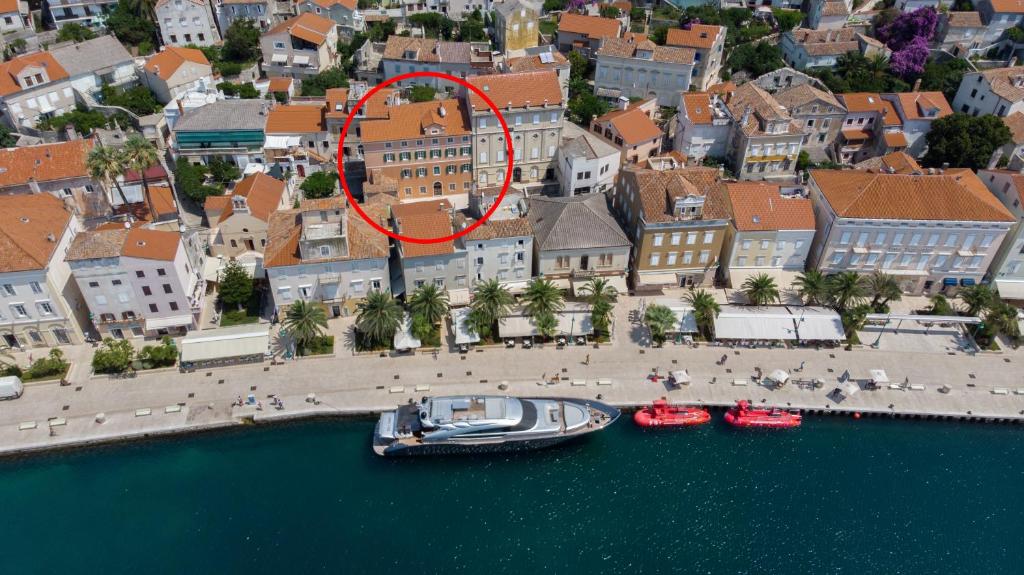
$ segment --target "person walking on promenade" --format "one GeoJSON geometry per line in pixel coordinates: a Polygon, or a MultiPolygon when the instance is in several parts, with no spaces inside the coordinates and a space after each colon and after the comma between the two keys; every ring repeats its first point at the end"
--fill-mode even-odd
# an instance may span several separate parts
{"type": "Polygon", "coordinates": [[[583,363],[588,366],[590,365],[590,354],[588,353],[585,358],[584,362],[583,363]]]}

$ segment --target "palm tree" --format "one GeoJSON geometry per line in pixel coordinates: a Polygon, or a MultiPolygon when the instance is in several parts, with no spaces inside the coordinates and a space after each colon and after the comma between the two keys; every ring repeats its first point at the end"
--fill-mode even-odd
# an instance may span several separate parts
{"type": "Polygon", "coordinates": [[[617,300],[618,291],[605,278],[592,278],[587,283],[580,287],[579,292],[592,307],[591,316],[595,331],[608,333],[609,318],[613,309],[613,303],[617,300]]]}
{"type": "Polygon", "coordinates": [[[894,276],[880,271],[876,271],[867,277],[867,290],[872,296],[872,300],[870,305],[873,310],[878,310],[885,307],[891,301],[899,301],[902,296],[902,291],[897,280],[894,276]]]}
{"type": "Polygon", "coordinates": [[[129,203],[117,178],[124,174],[126,167],[122,154],[115,148],[97,145],[89,152],[86,160],[87,166],[92,177],[101,180],[113,182],[117,190],[123,204],[129,203]]]}
{"type": "Polygon", "coordinates": [[[543,313],[537,316],[534,316],[534,322],[538,331],[544,338],[549,339],[556,335],[558,326],[558,321],[556,317],[553,313],[543,313]]]}
{"type": "Polygon", "coordinates": [[[486,313],[478,309],[472,307],[465,318],[465,326],[469,332],[476,334],[482,338],[489,337],[492,332],[494,324],[486,314],[486,313]]]}
{"type": "Polygon", "coordinates": [[[930,297],[931,305],[929,308],[929,314],[931,315],[948,316],[955,315],[955,310],[944,295],[940,294],[930,297]]]}
{"type": "Polygon", "coordinates": [[[664,343],[667,333],[676,325],[676,317],[674,312],[666,306],[658,304],[651,304],[646,308],[643,319],[643,323],[650,329],[652,340],[659,345],[664,343]]]}
{"type": "Polygon", "coordinates": [[[836,310],[841,314],[851,307],[860,304],[866,296],[867,291],[864,277],[854,272],[841,272],[827,277],[826,282],[830,298],[836,310]]]}
{"type": "Polygon", "coordinates": [[[489,334],[492,327],[504,317],[508,315],[514,300],[508,289],[496,279],[492,279],[475,284],[473,291],[472,313],[476,315],[475,320],[484,323],[489,327],[487,331],[489,334]]]}
{"type": "Polygon", "coordinates": [[[965,286],[958,291],[957,295],[964,303],[967,307],[967,311],[968,315],[975,316],[991,307],[998,302],[995,294],[989,286],[985,285],[965,286]]]}
{"type": "Polygon", "coordinates": [[[780,294],[774,279],[767,274],[762,273],[755,276],[748,277],[742,284],[741,289],[750,302],[756,305],[767,305],[774,302],[780,302],[780,294]]]}
{"type": "Polygon", "coordinates": [[[145,170],[159,163],[159,153],[154,145],[139,134],[133,134],[127,140],[122,151],[124,164],[129,168],[138,172],[142,179],[145,200],[152,219],[156,217],[150,196],[145,170]]]}
{"type": "Polygon", "coordinates": [[[535,278],[528,285],[523,295],[523,299],[526,303],[525,310],[529,316],[535,319],[548,314],[553,315],[564,308],[564,297],[562,291],[550,281],[543,278],[535,278]]]}
{"type": "Polygon", "coordinates": [[[404,318],[404,311],[399,302],[392,297],[391,293],[374,290],[369,292],[364,300],[357,305],[356,329],[368,339],[372,346],[386,345],[391,341],[404,318]]]}
{"type": "Polygon", "coordinates": [[[422,317],[432,326],[439,324],[447,313],[449,309],[449,297],[446,291],[441,291],[433,282],[419,286],[409,299],[410,310],[414,316],[422,317]]]}
{"type": "Polygon", "coordinates": [[[703,289],[695,290],[691,288],[689,292],[682,298],[693,307],[695,320],[699,331],[706,339],[711,340],[714,336],[714,323],[721,309],[711,293],[703,289]]]}
{"type": "Polygon", "coordinates": [[[805,305],[824,305],[828,300],[828,289],[825,276],[819,270],[809,270],[798,275],[793,283],[797,288],[798,293],[805,305]]]}
{"type": "Polygon", "coordinates": [[[300,354],[313,340],[323,335],[327,327],[327,318],[325,310],[320,304],[298,300],[290,305],[285,317],[283,324],[296,343],[296,352],[300,354]]]}
{"type": "Polygon", "coordinates": [[[1017,339],[1020,335],[1018,312],[1017,308],[997,299],[990,307],[985,319],[987,325],[992,331],[992,337],[1002,334],[1012,339],[1017,339]]]}

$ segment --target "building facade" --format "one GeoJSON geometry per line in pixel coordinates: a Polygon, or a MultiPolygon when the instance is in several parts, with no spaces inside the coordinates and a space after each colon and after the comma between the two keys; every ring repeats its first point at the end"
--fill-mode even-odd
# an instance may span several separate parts
{"type": "Polygon", "coordinates": [[[666,45],[674,47],[687,48],[694,50],[694,61],[691,84],[699,91],[703,91],[720,82],[720,74],[724,59],[724,48],[727,28],[720,26],[690,23],[687,27],[679,29],[674,28],[667,30],[666,45]]]}
{"type": "MultiPolygon", "coordinates": [[[[408,297],[424,285],[431,284],[448,293],[451,304],[469,303],[469,268],[464,244],[449,240],[427,244],[403,241],[398,241],[398,257],[400,264],[400,280],[391,282],[393,293],[397,296],[403,293],[408,297]]],[[[445,198],[428,201],[397,205],[392,207],[392,225],[396,233],[413,238],[433,238],[449,236],[454,232],[452,206],[445,198]]]]}
{"type": "Polygon", "coordinates": [[[221,37],[214,17],[211,2],[204,0],[158,0],[153,8],[161,35],[161,40],[164,45],[185,45],[208,46],[220,43],[221,37]]]}
{"type": "Polygon", "coordinates": [[[296,7],[299,13],[311,13],[331,19],[346,36],[350,36],[354,33],[363,31],[365,27],[365,21],[358,7],[356,0],[305,0],[297,3],[296,7]]]}
{"type": "Polygon", "coordinates": [[[212,255],[232,258],[247,252],[263,253],[267,243],[267,236],[270,219],[274,212],[291,207],[287,183],[257,171],[237,182],[231,192],[222,196],[208,196],[204,204],[204,210],[210,229],[209,251],[212,255]]]}
{"type": "Polygon", "coordinates": [[[541,6],[527,0],[507,0],[494,5],[494,15],[495,43],[498,49],[503,51],[507,54],[525,50],[538,45],[539,33],[539,18],[541,11],[541,6]]]}
{"type": "Polygon", "coordinates": [[[974,116],[989,114],[1005,117],[1017,112],[1024,112],[1024,67],[1017,66],[1005,68],[991,69],[979,72],[969,72],[964,74],[952,105],[953,110],[974,116]]]}
{"type": "Polygon", "coordinates": [[[260,41],[261,50],[263,55],[263,70],[268,76],[277,77],[303,78],[316,75],[328,69],[340,65],[340,57],[337,51],[338,35],[335,21],[306,11],[300,15],[278,24],[263,34],[260,41]]]}
{"type": "Polygon", "coordinates": [[[606,142],[602,138],[571,123],[566,123],[563,128],[563,140],[557,151],[557,178],[560,184],[561,195],[565,197],[596,192],[606,192],[613,187],[619,172],[621,153],[619,149],[606,142]]]}
{"type": "MultiPolygon", "coordinates": [[[[381,62],[384,78],[391,78],[402,74],[419,71],[426,71],[442,73],[462,79],[482,74],[491,74],[495,72],[494,56],[488,42],[451,42],[432,39],[397,36],[390,36],[387,41],[381,62]]],[[[413,85],[427,85],[439,90],[454,91],[460,86],[456,83],[442,78],[426,77],[418,77],[400,81],[392,85],[399,87],[405,87],[413,85]]]]}
{"type": "Polygon", "coordinates": [[[659,106],[678,106],[680,93],[688,91],[695,73],[696,49],[660,46],[647,39],[637,42],[631,38],[606,38],[596,53],[595,93],[602,97],[616,99],[620,97],[649,99],[656,98],[659,106]]]}
{"type": "Polygon", "coordinates": [[[166,46],[163,50],[149,58],[141,71],[142,80],[153,93],[159,103],[165,104],[190,91],[204,91],[214,89],[212,66],[203,53],[197,49],[166,46]]]}

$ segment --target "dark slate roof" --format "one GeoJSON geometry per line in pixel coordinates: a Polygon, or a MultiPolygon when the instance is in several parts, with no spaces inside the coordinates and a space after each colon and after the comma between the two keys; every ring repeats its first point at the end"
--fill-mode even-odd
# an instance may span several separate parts
{"type": "Polygon", "coordinates": [[[529,199],[529,208],[528,217],[534,230],[536,240],[541,250],[562,250],[630,246],[630,241],[611,214],[604,194],[597,193],[565,198],[559,197],[534,197],[529,199]]]}
{"type": "Polygon", "coordinates": [[[224,100],[211,103],[187,112],[175,125],[174,131],[245,130],[263,130],[266,124],[267,116],[265,110],[265,104],[262,100],[240,99],[238,100],[224,100]]]}

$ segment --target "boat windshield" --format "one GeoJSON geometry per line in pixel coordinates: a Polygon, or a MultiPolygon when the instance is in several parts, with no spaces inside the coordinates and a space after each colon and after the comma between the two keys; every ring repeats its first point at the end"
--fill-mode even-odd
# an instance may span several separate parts
{"type": "Polygon", "coordinates": [[[509,428],[509,431],[523,431],[531,429],[536,425],[538,417],[536,406],[532,401],[525,400],[520,402],[522,406],[522,416],[520,420],[516,425],[509,428]]]}

